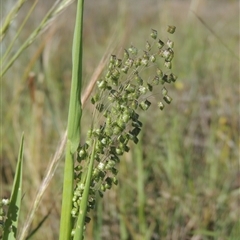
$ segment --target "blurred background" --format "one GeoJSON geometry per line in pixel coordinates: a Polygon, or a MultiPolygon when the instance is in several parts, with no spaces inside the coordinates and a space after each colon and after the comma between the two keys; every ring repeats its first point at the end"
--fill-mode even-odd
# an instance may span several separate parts
{"type": "MultiPolygon", "coordinates": [[[[120,1],[104,0],[89,0],[85,2],[84,25],[84,88],[88,84],[103,55],[122,54],[123,50],[132,44],[142,50],[152,28],[156,29],[160,36],[166,37],[166,26],[176,25],[176,32],[172,37],[175,44],[175,56],[172,69],[179,79],[168,90],[174,101],[161,112],[152,107],[147,116],[143,116],[145,125],[139,145],[133,146],[131,151],[123,157],[119,165],[119,185],[99,199],[86,231],[87,239],[134,239],[138,240],[152,239],[185,239],[199,240],[212,239],[237,239],[240,234],[240,218],[239,118],[239,2],[234,0],[201,0],[174,0],[170,1],[158,0],[124,0],[120,1]]],[[[76,0],[59,16],[54,19],[50,27],[25,50],[3,78],[1,84],[1,197],[9,197],[13,180],[21,134],[25,133],[24,162],[23,205],[21,215],[21,224],[23,225],[37,191],[45,175],[46,170],[66,129],[71,80],[71,52],[76,6],[76,0]]],[[[49,212],[47,219],[31,239],[58,239],[64,159],[62,158],[55,174],[38,210],[31,227],[33,230],[49,212]]],[[[16,52],[23,42],[40,22],[55,1],[39,1],[29,20],[14,45],[12,53],[16,52]]],[[[18,15],[12,23],[11,28],[1,44],[1,55],[5,52],[8,46],[34,1],[30,0],[24,4],[18,15]]],[[[82,124],[86,131],[90,125],[92,108],[88,102],[84,108],[82,124]]],[[[2,0],[1,22],[12,7],[15,1],[2,0]]]]}

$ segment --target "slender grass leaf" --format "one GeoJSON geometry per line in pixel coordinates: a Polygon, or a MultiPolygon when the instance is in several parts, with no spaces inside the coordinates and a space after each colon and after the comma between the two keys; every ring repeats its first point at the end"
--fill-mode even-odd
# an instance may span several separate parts
{"type": "Polygon", "coordinates": [[[3,240],[9,240],[16,239],[17,232],[18,226],[19,215],[20,211],[22,195],[22,169],[23,153],[24,135],[22,135],[20,147],[18,157],[18,161],[17,163],[13,186],[11,195],[9,207],[7,217],[7,219],[5,223],[4,230],[3,240]]]}
{"type": "Polygon", "coordinates": [[[95,153],[96,142],[94,140],[93,147],[93,148],[91,156],[90,163],[88,164],[88,168],[86,181],[84,190],[80,206],[80,211],[78,217],[77,224],[75,229],[74,240],[83,240],[84,236],[84,228],[86,215],[87,211],[88,203],[89,192],[91,181],[92,174],[93,170],[95,153]]]}
{"type": "Polygon", "coordinates": [[[68,123],[67,132],[68,132],[64,174],[63,193],[63,197],[61,214],[60,231],[60,240],[65,240],[71,238],[71,234],[73,222],[71,214],[72,207],[72,203],[74,178],[74,155],[77,149],[80,142],[80,122],[82,113],[81,96],[82,67],[82,40],[83,18],[83,8],[84,2],[83,0],[79,0],[77,6],[77,11],[73,42],[72,55],[73,60],[72,73],[72,81],[69,106],[68,123]]]}

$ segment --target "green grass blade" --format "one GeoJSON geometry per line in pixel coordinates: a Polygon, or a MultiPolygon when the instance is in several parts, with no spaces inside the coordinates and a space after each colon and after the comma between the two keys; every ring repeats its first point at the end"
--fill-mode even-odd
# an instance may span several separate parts
{"type": "Polygon", "coordinates": [[[80,0],[78,1],[76,21],[74,35],[72,54],[73,67],[72,68],[72,84],[71,89],[70,102],[68,120],[68,140],[71,141],[71,153],[75,153],[79,144],[80,140],[80,130],[81,108],[82,108],[81,103],[81,89],[82,83],[81,85],[82,79],[82,39],[83,17],[83,8],[84,0],[80,0]]]}
{"type": "Polygon", "coordinates": [[[74,160],[73,156],[70,151],[70,143],[69,141],[67,142],[66,153],[65,161],[64,176],[63,188],[62,201],[61,217],[60,226],[60,234],[59,239],[62,240],[66,239],[70,239],[70,237],[72,229],[72,219],[71,214],[72,206],[73,186],[74,181],[73,177],[74,169],[74,160]]]}
{"type": "Polygon", "coordinates": [[[21,204],[22,192],[22,170],[23,152],[24,136],[22,135],[21,141],[18,158],[18,162],[16,167],[16,171],[11,195],[9,207],[7,217],[7,219],[5,223],[4,230],[3,240],[7,240],[16,239],[16,237],[18,226],[18,222],[21,204]]]}
{"type": "Polygon", "coordinates": [[[61,214],[60,231],[60,239],[63,240],[70,239],[72,228],[72,219],[71,215],[72,205],[73,190],[74,170],[74,155],[80,142],[80,123],[82,111],[81,100],[82,62],[82,39],[83,17],[83,6],[84,2],[83,0],[79,0],[77,7],[77,12],[73,43],[72,55],[73,59],[72,76],[72,81],[70,99],[69,107],[68,124],[68,132],[64,174],[63,193],[63,197],[61,214]]]}
{"type": "Polygon", "coordinates": [[[77,224],[75,229],[74,240],[82,240],[84,236],[84,231],[85,219],[87,211],[88,203],[89,192],[91,181],[92,174],[93,170],[95,153],[95,142],[94,140],[93,146],[93,150],[91,156],[90,162],[88,165],[87,176],[85,184],[85,186],[81,202],[80,207],[80,211],[78,217],[77,224]]]}

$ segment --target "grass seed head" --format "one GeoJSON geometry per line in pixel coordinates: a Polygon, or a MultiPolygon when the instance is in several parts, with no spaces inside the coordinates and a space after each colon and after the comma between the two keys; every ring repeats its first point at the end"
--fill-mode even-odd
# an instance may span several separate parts
{"type": "MultiPolygon", "coordinates": [[[[81,167],[75,167],[76,185],[73,201],[72,217],[76,217],[78,213],[83,191],[85,186],[83,177],[87,167],[87,164],[84,168],[84,162],[88,162],[92,154],[92,143],[94,138],[95,144],[95,163],[91,180],[91,186],[88,203],[88,211],[94,207],[95,203],[96,191],[102,197],[105,191],[112,188],[112,185],[118,183],[116,176],[118,172],[117,169],[117,164],[124,153],[130,151],[129,142],[138,143],[138,137],[142,129],[139,111],[147,111],[153,103],[149,100],[155,91],[159,94],[162,90],[163,99],[167,104],[171,104],[172,98],[167,95],[168,93],[165,83],[175,82],[177,78],[173,73],[163,72],[159,66],[161,65],[171,69],[174,52],[173,50],[174,44],[169,38],[166,42],[157,39],[157,31],[152,29],[149,40],[146,41],[145,50],[139,51],[135,46],[131,45],[128,49],[124,49],[123,57],[122,59],[114,55],[110,56],[108,67],[104,78],[100,79],[97,83],[97,93],[92,97],[91,102],[95,107],[97,111],[95,112],[96,118],[103,118],[103,125],[99,127],[97,123],[93,122],[92,127],[87,136],[86,143],[79,148],[78,157],[79,163],[81,167]],[[159,83],[163,84],[162,89],[158,90],[159,83]],[[144,75],[146,71],[148,76],[144,75]]],[[[160,100],[157,105],[160,110],[164,110],[164,103],[160,100]]],[[[168,32],[173,33],[176,29],[172,26],[168,28],[168,32]]]]}

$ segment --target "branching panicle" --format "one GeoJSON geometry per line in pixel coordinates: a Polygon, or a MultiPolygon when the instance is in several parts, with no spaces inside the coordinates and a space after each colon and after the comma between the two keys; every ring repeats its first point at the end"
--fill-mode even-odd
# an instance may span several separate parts
{"type": "MultiPolygon", "coordinates": [[[[172,66],[172,62],[174,55],[173,47],[174,43],[169,38],[165,43],[159,39],[157,31],[152,29],[150,41],[146,41],[145,50],[141,52],[133,45],[124,51],[124,55],[122,60],[115,55],[111,55],[105,76],[97,82],[97,93],[92,97],[91,102],[96,107],[95,118],[103,118],[104,125],[100,126],[94,127],[88,132],[86,143],[79,147],[78,156],[78,162],[75,168],[76,184],[73,200],[72,216],[75,218],[79,213],[79,209],[85,185],[86,177],[85,173],[93,151],[91,145],[92,141],[95,141],[94,167],[91,179],[91,187],[88,200],[88,211],[94,207],[96,191],[102,196],[105,191],[118,183],[116,176],[118,172],[116,166],[119,162],[122,155],[130,150],[129,145],[130,142],[138,143],[138,137],[142,128],[142,123],[139,117],[139,112],[148,110],[152,103],[150,99],[154,92],[162,93],[162,98],[165,103],[169,104],[172,100],[165,85],[167,83],[175,82],[177,78],[170,70],[172,66]],[[163,60],[163,65],[168,69],[165,70],[159,67],[160,63],[158,59],[163,60]],[[148,68],[151,68],[152,76],[144,74],[148,68]]],[[[164,110],[164,103],[161,101],[157,103],[160,110],[164,110]]],[[[174,26],[168,27],[168,32],[172,34],[175,30],[174,26]]],[[[88,216],[85,222],[86,223],[90,220],[88,216]]]]}

